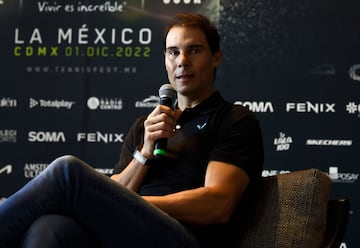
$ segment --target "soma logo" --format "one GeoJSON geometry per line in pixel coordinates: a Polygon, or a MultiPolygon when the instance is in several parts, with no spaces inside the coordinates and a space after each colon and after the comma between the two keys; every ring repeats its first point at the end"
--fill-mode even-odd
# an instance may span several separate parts
{"type": "Polygon", "coordinates": [[[250,110],[254,112],[274,112],[274,110],[273,106],[271,102],[258,102],[252,101],[254,102],[247,101],[241,102],[243,101],[237,101],[233,104],[237,105],[241,105],[248,108],[250,110]]]}
{"type": "Polygon", "coordinates": [[[28,135],[28,141],[31,142],[65,142],[66,140],[65,136],[63,132],[53,132],[45,131],[47,132],[41,131],[38,132],[34,131],[30,131],[28,135]]]}

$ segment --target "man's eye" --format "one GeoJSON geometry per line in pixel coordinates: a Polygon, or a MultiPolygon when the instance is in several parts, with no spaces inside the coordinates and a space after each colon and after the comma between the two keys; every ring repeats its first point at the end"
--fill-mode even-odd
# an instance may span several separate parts
{"type": "Polygon", "coordinates": [[[168,50],[168,54],[172,56],[175,56],[179,54],[179,52],[175,50],[168,50]]]}
{"type": "Polygon", "coordinates": [[[195,49],[191,49],[191,53],[194,54],[198,53],[199,51],[200,53],[200,49],[194,48],[195,49]]]}

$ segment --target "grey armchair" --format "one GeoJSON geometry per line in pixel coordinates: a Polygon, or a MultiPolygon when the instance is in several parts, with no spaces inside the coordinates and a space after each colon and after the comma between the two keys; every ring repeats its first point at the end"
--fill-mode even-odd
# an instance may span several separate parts
{"type": "Polygon", "coordinates": [[[331,182],[330,178],[324,173],[317,169],[306,169],[308,170],[299,171],[262,178],[260,188],[256,195],[255,204],[253,201],[254,208],[250,211],[250,216],[243,227],[236,247],[247,248],[316,248],[338,248],[344,234],[347,222],[347,218],[349,213],[349,201],[345,198],[329,201],[331,182]]]}

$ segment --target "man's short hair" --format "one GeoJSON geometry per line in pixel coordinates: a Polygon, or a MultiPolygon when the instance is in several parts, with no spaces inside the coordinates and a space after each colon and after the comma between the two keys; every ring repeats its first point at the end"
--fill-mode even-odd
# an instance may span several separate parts
{"type": "Polygon", "coordinates": [[[205,36],[208,44],[212,53],[214,53],[220,50],[220,37],[218,31],[216,27],[208,18],[204,16],[199,14],[189,13],[178,13],[171,21],[168,25],[167,29],[166,29],[163,41],[164,49],[165,51],[166,47],[166,38],[170,29],[177,26],[180,27],[189,27],[198,28],[204,32],[205,36]]]}

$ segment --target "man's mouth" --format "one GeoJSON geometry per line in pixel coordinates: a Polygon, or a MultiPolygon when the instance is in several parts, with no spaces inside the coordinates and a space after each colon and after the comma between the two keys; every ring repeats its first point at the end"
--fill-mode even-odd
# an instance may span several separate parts
{"type": "Polygon", "coordinates": [[[180,75],[176,75],[176,79],[189,79],[194,77],[194,74],[178,74],[180,75]]]}

